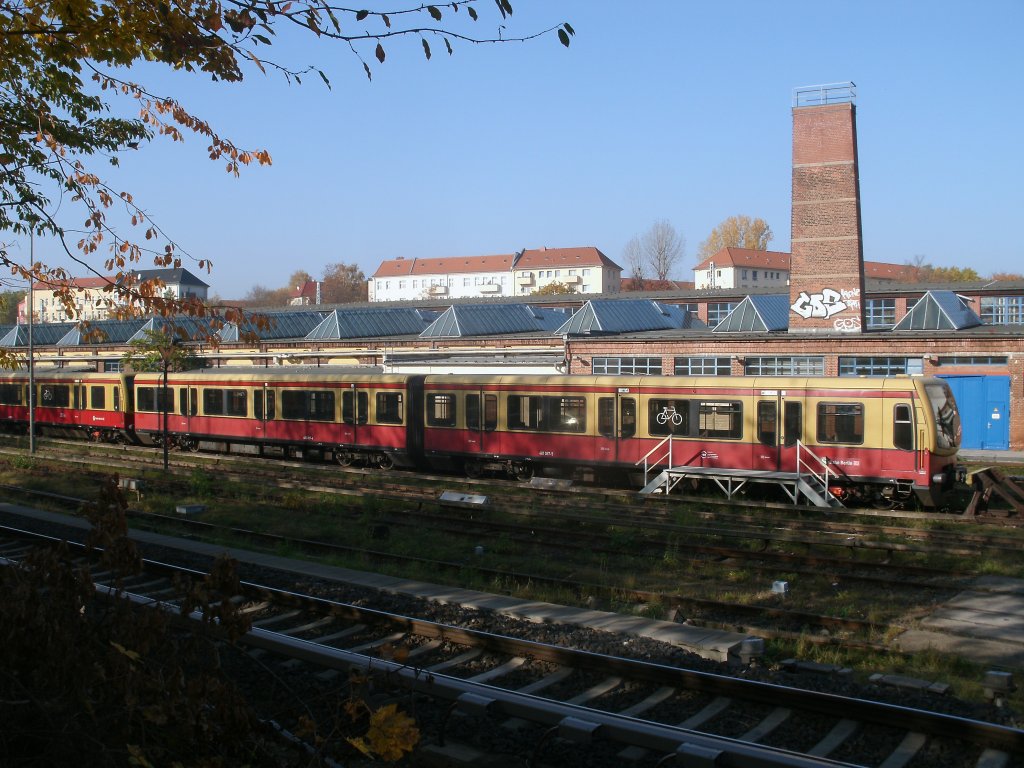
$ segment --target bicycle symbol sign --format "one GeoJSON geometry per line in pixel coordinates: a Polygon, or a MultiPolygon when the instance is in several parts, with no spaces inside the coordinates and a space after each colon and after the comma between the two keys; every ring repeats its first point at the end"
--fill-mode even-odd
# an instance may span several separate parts
{"type": "Polygon", "coordinates": [[[665,407],[655,418],[658,424],[664,425],[670,422],[674,425],[678,426],[682,424],[683,420],[683,415],[675,410],[674,406],[665,407]]]}

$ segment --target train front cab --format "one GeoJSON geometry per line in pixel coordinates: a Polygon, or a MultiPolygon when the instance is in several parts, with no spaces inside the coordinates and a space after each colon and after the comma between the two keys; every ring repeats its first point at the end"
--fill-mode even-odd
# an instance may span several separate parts
{"type": "Polygon", "coordinates": [[[957,460],[962,437],[962,427],[958,408],[950,386],[941,379],[928,377],[915,379],[923,412],[922,416],[918,450],[920,457],[919,461],[926,467],[927,487],[917,489],[919,501],[924,506],[935,507],[942,506],[955,485],[965,479],[966,470],[957,460]]]}

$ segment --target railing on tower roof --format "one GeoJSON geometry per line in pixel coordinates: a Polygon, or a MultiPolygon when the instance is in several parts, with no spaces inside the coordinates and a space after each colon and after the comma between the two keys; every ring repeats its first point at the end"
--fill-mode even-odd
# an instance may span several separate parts
{"type": "Polygon", "coordinates": [[[795,88],[793,92],[793,107],[817,106],[840,103],[854,103],[856,99],[856,85],[851,81],[846,82],[807,86],[795,88]]]}

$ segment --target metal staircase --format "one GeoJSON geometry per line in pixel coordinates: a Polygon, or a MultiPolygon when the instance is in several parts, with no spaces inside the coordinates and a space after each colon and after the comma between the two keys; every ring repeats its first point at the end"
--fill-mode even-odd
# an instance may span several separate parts
{"type": "Polygon", "coordinates": [[[714,482],[730,499],[749,483],[767,483],[779,486],[796,505],[803,498],[812,506],[827,508],[843,507],[841,501],[828,490],[843,476],[827,460],[818,456],[799,440],[796,445],[796,471],[791,472],[718,468],[695,466],[691,463],[702,456],[700,450],[678,464],[674,462],[686,448],[693,449],[693,443],[677,441],[670,435],[656,445],[643,458],[636,462],[636,466],[643,466],[645,484],[639,493],[644,496],[656,493],[668,494],[684,479],[705,479],[714,482]],[[674,441],[682,444],[678,447],[673,445],[674,441]]]}

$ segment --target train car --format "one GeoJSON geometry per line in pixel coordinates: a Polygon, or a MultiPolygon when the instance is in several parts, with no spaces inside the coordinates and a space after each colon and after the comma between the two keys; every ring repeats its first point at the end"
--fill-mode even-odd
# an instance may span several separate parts
{"type": "MultiPolygon", "coordinates": [[[[422,431],[407,427],[419,418],[419,387],[423,378],[400,375],[372,375],[348,369],[325,368],[291,371],[276,369],[221,369],[168,373],[166,391],[167,431],[176,445],[187,450],[196,450],[202,441],[261,447],[277,447],[291,451],[332,453],[339,463],[346,466],[358,462],[383,467],[414,465],[421,452],[417,440],[422,431]]],[[[135,376],[136,433],[156,442],[164,432],[165,391],[163,373],[145,373],[135,376]]]]}
{"type": "Polygon", "coordinates": [[[916,498],[925,506],[934,506],[954,484],[961,426],[950,388],[939,379],[916,377],[869,378],[743,377],[428,376],[424,382],[423,449],[428,460],[460,461],[469,476],[500,469],[517,478],[528,478],[536,471],[566,471],[588,466],[598,472],[613,468],[630,470],[646,460],[653,466],[694,466],[732,470],[797,471],[797,447],[827,463],[838,477],[833,492],[841,497],[882,506],[916,498]]]}
{"type": "MultiPolygon", "coordinates": [[[[38,429],[53,432],[70,432],[83,433],[92,440],[116,442],[133,439],[133,418],[131,392],[131,377],[120,373],[98,373],[86,370],[62,369],[44,370],[34,373],[35,399],[35,422],[38,429]]],[[[10,371],[0,373],[0,423],[11,429],[18,430],[27,429],[29,421],[29,376],[27,371],[10,371]]]]}

